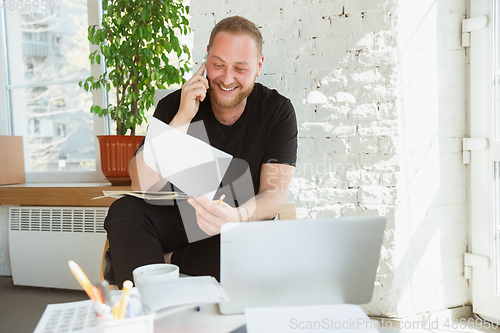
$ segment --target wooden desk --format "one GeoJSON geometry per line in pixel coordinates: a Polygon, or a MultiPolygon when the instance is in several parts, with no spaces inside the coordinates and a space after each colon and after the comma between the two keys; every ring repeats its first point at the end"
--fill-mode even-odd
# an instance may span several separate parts
{"type": "Polygon", "coordinates": [[[103,195],[103,191],[114,191],[131,190],[131,186],[111,186],[111,183],[104,182],[102,183],[27,183],[12,185],[6,185],[0,186],[0,205],[60,206],[82,206],[107,207],[116,200],[115,198],[91,199],[103,195]]]}

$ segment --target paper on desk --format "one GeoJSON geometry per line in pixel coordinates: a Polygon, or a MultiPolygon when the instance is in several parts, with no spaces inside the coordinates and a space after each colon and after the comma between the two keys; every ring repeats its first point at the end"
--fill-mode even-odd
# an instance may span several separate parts
{"type": "MultiPolygon", "coordinates": [[[[231,162],[232,156],[211,146],[207,143],[190,135],[186,134],[171,127],[153,116],[150,121],[144,145],[144,159],[146,164],[181,190],[190,196],[202,195],[212,200],[231,162]]],[[[190,123],[190,129],[200,133],[202,137],[208,138],[202,122],[190,123]]]]}
{"type": "Polygon", "coordinates": [[[103,191],[104,196],[95,197],[91,200],[105,198],[109,198],[109,197],[118,199],[124,197],[128,195],[143,199],[152,200],[177,200],[188,199],[189,196],[183,193],[173,192],[167,192],[163,191],[159,192],[147,191],[146,192],[140,191],[103,191]]]}
{"type": "Polygon", "coordinates": [[[359,306],[348,304],[336,304],[334,305],[319,305],[288,307],[250,308],[245,309],[247,333],[272,333],[279,332],[281,333],[303,331],[308,333],[332,331],[339,332],[351,332],[378,333],[377,326],[365,313],[359,306]]]}
{"type": "Polygon", "coordinates": [[[229,301],[229,297],[217,281],[212,276],[196,276],[169,280],[159,283],[151,284],[139,289],[143,303],[148,309],[157,313],[157,318],[165,316],[182,309],[204,304],[210,304],[229,301]]]}

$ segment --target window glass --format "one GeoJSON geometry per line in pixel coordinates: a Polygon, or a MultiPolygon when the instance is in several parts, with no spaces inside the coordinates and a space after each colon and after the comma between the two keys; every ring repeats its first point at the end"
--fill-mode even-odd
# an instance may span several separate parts
{"type": "Polygon", "coordinates": [[[500,6],[496,0],[493,3],[494,8],[493,31],[493,64],[494,72],[493,70],[494,78],[494,96],[493,94],[494,102],[494,140],[500,140],[500,29],[500,6]]]}
{"type": "Polygon", "coordinates": [[[25,136],[26,171],[42,172],[47,171],[95,171],[95,161],[93,117],[89,111],[93,97],[78,86],[78,81],[90,76],[89,47],[87,36],[87,2],[82,0],[36,1],[24,3],[15,10],[5,9],[6,17],[5,26],[9,75],[8,89],[15,134],[25,136]]]}

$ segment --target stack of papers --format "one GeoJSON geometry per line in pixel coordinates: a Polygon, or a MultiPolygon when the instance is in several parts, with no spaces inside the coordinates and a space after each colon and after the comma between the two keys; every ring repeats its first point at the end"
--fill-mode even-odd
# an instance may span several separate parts
{"type": "Polygon", "coordinates": [[[162,192],[164,191],[157,192],[145,191],[147,192],[139,191],[103,191],[104,196],[93,198],[94,199],[104,198],[109,197],[116,198],[118,199],[127,195],[132,196],[143,199],[150,200],[173,200],[186,199],[190,197],[184,193],[174,192],[162,192]]]}

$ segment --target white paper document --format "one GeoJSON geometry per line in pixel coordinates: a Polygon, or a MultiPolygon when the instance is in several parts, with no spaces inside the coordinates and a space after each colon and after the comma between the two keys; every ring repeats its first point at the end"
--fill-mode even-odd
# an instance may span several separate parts
{"type": "Polygon", "coordinates": [[[184,193],[172,192],[159,192],[145,191],[147,192],[139,191],[103,191],[104,196],[94,197],[93,199],[109,198],[109,197],[118,199],[124,197],[128,195],[143,199],[152,200],[178,200],[187,199],[190,197],[184,193]]]}
{"type": "MultiPolygon", "coordinates": [[[[232,160],[232,156],[211,146],[206,142],[177,130],[154,117],[150,121],[145,141],[143,154],[146,164],[181,190],[190,196],[202,195],[212,200],[232,160]]],[[[191,123],[189,128],[199,134],[209,142],[202,122],[191,123]]]]}
{"type": "Polygon", "coordinates": [[[306,332],[310,333],[317,332],[347,332],[378,333],[376,322],[372,321],[359,306],[348,304],[336,304],[334,305],[314,305],[308,306],[286,307],[248,308],[245,311],[247,333],[267,333],[306,332]]]}
{"type": "Polygon", "coordinates": [[[177,311],[181,308],[184,309],[198,305],[223,302],[229,301],[229,297],[217,281],[212,276],[198,276],[196,277],[187,277],[176,279],[168,280],[161,283],[148,285],[139,289],[143,304],[152,311],[157,313],[157,318],[159,318],[177,311]]]}

